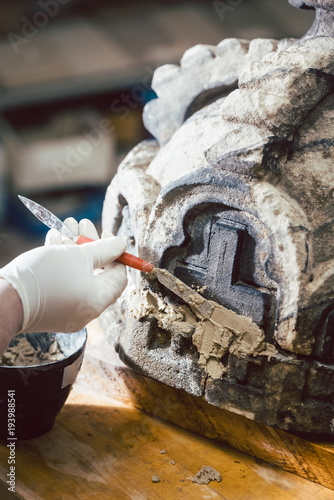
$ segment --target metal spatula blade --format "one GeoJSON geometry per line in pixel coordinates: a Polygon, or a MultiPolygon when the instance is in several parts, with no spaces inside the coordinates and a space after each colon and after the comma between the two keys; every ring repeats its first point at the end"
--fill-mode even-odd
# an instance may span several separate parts
{"type": "Polygon", "coordinates": [[[18,196],[21,201],[28,209],[32,214],[44,224],[51,229],[54,228],[58,230],[63,236],[67,237],[76,242],[78,241],[78,236],[73,233],[60,219],[47,209],[41,205],[25,197],[18,195],[18,196]]]}

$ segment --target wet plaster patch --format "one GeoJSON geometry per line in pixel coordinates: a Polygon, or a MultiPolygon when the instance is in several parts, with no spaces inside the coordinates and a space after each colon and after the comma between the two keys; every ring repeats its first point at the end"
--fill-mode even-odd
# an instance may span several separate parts
{"type": "Polygon", "coordinates": [[[131,317],[139,321],[145,318],[151,317],[153,316],[156,320],[159,327],[165,330],[187,335],[193,331],[196,325],[196,317],[187,306],[174,304],[167,302],[158,294],[150,290],[135,290],[130,293],[130,303],[129,312],[131,317]]]}
{"type": "Polygon", "coordinates": [[[192,337],[192,342],[196,347],[199,354],[199,366],[213,379],[220,379],[224,374],[226,369],[221,362],[222,357],[228,352],[237,356],[244,356],[271,355],[275,352],[266,344],[264,333],[249,317],[242,316],[213,301],[206,300],[199,294],[164,270],[158,270],[166,281],[166,285],[188,305],[182,305],[171,301],[170,297],[164,297],[151,290],[135,290],[130,295],[130,316],[139,321],[150,317],[155,319],[159,327],[176,335],[181,335],[185,337],[192,337]]]}
{"type": "Polygon", "coordinates": [[[224,355],[228,352],[237,356],[255,356],[266,350],[266,345],[263,331],[249,318],[238,314],[214,302],[210,301],[212,308],[212,313],[209,319],[205,319],[199,323],[193,336],[193,342],[200,354],[199,362],[200,366],[204,367],[211,378],[216,379],[220,378],[226,370],[220,361],[224,355]]]}

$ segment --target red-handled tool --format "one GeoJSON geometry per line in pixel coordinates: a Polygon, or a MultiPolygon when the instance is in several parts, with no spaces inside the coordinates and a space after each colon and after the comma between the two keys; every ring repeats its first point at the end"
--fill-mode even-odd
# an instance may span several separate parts
{"type": "MultiPolygon", "coordinates": [[[[192,310],[196,311],[203,317],[207,319],[211,317],[214,307],[213,303],[205,299],[192,288],[188,286],[164,269],[155,268],[152,264],[131,254],[124,252],[121,256],[116,259],[118,262],[146,273],[152,273],[159,282],[185,302],[189,304],[192,310]]],[[[82,244],[94,241],[84,236],[77,236],[58,218],[48,210],[35,202],[19,195],[20,199],[29,210],[42,222],[50,228],[55,228],[59,231],[66,237],[70,238],[78,244],[82,244]]]]}
{"type": "MultiPolygon", "coordinates": [[[[125,252],[115,260],[116,261],[133,268],[146,273],[150,273],[154,269],[154,265],[140,258],[126,252],[125,252]]],[[[80,245],[81,244],[90,242],[95,241],[80,235],[77,239],[76,243],[80,245]]]]}
{"type": "MultiPolygon", "coordinates": [[[[49,228],[54,228],[61,232],[64,236],[69,238],[76,242],[76,244],[81,244],[94,241],[93,240],[83,236],[77,236],[57,217],[51,212],[44,207],[29,199],[19,195],[19,198],[22,202],[33,214],[37,218],[49,228]]],[[[116,259],[116,261],[128,266],[146,273],[151,273],[155,267],[152,264],[131,254],[124,252],[121,256],[116,259]]]]}

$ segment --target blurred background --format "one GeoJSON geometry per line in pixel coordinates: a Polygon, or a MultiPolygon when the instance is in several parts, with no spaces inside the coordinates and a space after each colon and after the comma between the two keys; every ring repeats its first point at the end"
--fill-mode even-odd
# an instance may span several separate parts
{"type": "Polygon", "coordinates": [[[121,160],[134,145],[150,136],[143,127],[141,115],[144,105],[155,96],[150,86],[154,68],[166,63],[178,63],[185,50],[199,43],[217,45],[223,38],[236,37],[245,39],[299,37],[305,33],[313,21],[314,13],[310,11],[299,11],[289,5],[288,0],[141,1],[91,0],[0,0],[0,267],[22,252],[43,243],[47,229],[28,212],[16,196],[22,194],[46,206],[62,219],[73,215],[76,219],[91,218],[99,227],[104,194],[121,160]]]}

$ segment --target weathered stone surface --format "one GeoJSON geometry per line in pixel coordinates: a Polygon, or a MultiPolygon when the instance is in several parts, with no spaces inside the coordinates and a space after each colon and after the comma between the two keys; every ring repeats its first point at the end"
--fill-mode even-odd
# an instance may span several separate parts
{"type": "Polygon", "coordinates": [[[144,115],[145,124],[157,140],[139,144],[122,163],[107,192],[103,215],[103,227],[128,238],[130,251],[169,271],[202,295],[221,314],[204,317],[191,304],[191,297],[173,293],[154,278],[129,269],[129,285],[122,297],[103,317],[105,332],[126,363],[149,376],[198,396],[202,395],[212,404],[289,431],[334,435],[334,391],[333,386],[334,348],[334,177],[332,164],[334,125],[334,39],[332,35],[332,2],[296,1],[296,6],[317,7],[316,23],[303,40],[256,40],[251,43],[232,39],[221,42],[217,47],[197,46],[186,52],[179,66],[165,66],[156,71],[153,82],[158,98],[147,105],[144,115]]]}
{"type": "Polygon", "coordinates": [[[234,39],[225,39],[217,47],[205,45],[198,45],[188,50],[181,59],[180,66],[174,65],[166,65],[157,69],[153,78],[152,86],[159,98],[150,102],[145,108],[143,116],[144,123],[146,127],[158,141],[161,146],[165,145],[186,119],[197,110],[220,97],[226,96],[233,89],[237,88],[238,80],[241,71],[253,61],[261,61],[264,55],[276,50],[283,45],[287,46],[293,43],[293,40],[285,40],[281,43],[274,40],[256,39],[251,41],[234,39]]]}

